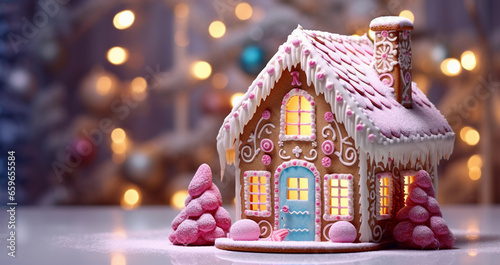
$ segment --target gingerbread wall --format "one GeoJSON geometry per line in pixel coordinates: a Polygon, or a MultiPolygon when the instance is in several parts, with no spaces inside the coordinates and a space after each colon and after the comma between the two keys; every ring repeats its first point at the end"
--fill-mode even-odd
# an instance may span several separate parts
{"type": "Polygon", "coordinates": [[[313,87],[308,85],[305,74],[298,65],[290,71],[285,70],[268,97],[262,101],[255,114],[246,126],[239,138],[241,142],[237,153],[239,157],[240,177],[241,188],[240,193],[241,199],[242,218],[248,218],[260,223],[262,227],[266,227],[264,237],[268,236],[274,225],[275,219],[274,204],[274,174],[278,166],[292,159],[300,159],[314,164],[320,174],[321,212],[321,240],[326,242],[325,234],[327,235],[328,224],[332,223],[323,219],[324,204],[323,181],[325,174],[351,174],[353,178],[353,189],[354,219],[351,221],[359,231],[360,222],[359,191],[359,152],[354,147],[354,140],[348,136],[343,124],[336,124],[336,119],[328,123],[325,118],[325,113],[331,113],[331,106],[325,100],[323,95],[317,96],[313,87]],[[284,96],[294,88],[305,90],[314,100],[316,132],[316,139],[312,141],[299,141],[295,140],[283,141],[283,145],[279,146],[281,107],[284,96]],[[270,185],[271,217],[266,217],[245,216],[244,183],[244,172],[249,170],[256,171],[267,171],[271,173],[270,185]],[[338,155],[334,154],[326,155],[322,150],[322,144],[327,140],[331,140],[334,145],[335,151],[343,151],[338,155]],[[260,148],[260,142],[267,137],[274,145],[272,150],[267,152],[262,151],[256,152],[256,148],[260,148]],[[262,160],[264,154],[270,155],[271,160],[269,164],[265,165],[262,160]],[[321,160],[328,156],[331,160],[331,166],[324,166],[321,160]],[[291,73],[296,71],[301,85],[294,81],[291,73]],[[296,157],[292,150],[297,146],[303,151],[296,157]],[[263,119],[262,113],[267,110],[271,113],[269,118],[263,119]],[[323,128],[330,126],[335,131],[336,139],[332,139],[332,130],[323,128]],[[280,150],[283,157],[290,156],[289,160],[280,157],[280,150]],[[251,134],[256,139],[252,142],[251,134]],[[330,134],[323,136],[323,132],[330,134]]]}
{"type": "Polygon", "coordinates": [[[434,165],[428,161],[423,162],[418,159],[413,168],[410,163],[396,165],[393,160],[385,166],[381,162],[377,163],[371,163],[368,157],[368,165],[367,184],[369,191],[369,198],[376,198],[374,199],[369,199],[369,225],[372,232],[372,241],[379,242],[388,239],[392,239],[392,231],[396,223],[396,213],[405,205],[403,195],[402,197],[403,177],[399,175],[401,172],[409,170],[417,171],[422,170],[426,170],[430,175],[434,183],[435,176],[434,165]],[[376,174],[385,172],[388,172],[392,174],[393,192],[393,205],[391,213],[393,218],[380,220],[376,218],[378,209],[376,200],[378,191],[376,188],[376,174]]]}

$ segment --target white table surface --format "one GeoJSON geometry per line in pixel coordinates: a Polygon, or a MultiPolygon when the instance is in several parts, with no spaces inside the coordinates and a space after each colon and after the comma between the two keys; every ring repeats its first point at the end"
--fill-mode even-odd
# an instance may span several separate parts
{"type": "Polygon", "coordinates": [[[432,251],[408,250],[395,249],[360,253],[332,254],[278,254],[248,253],[218,250],[213,247],[182,247],[170,245],[167,237],[171,231],[170,222],[178,212],[167,207],[144,207],[131,211],[125,211],[118,207],[79,207],[39,208],[19,206],[17,210],[17,258],[7,257],[7,225],[8,217],[5,207],[0,214],[0,265],[21,264],[69,264],[73,265],[90,264],[130,265],[137,264],[268,264],[455,264],[500,264],[500,207],[458,206],[443,208],[444,217],[457,238],[455,249],[432,251]]]}

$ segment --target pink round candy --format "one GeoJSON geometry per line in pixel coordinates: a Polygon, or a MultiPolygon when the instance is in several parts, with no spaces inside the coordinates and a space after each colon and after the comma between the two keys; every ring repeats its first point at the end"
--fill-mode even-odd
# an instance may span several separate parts
{"type": "Polygon", "coordinates": [[[412,221],[415,223],[423,223],[427,221],[429,217],[429,212],[423,207],[419,205],[416,205],[409,210],[408,215],[411,221],[412,221]]]}
{"type": "Polygon", "coordinates": [[[420,225],[415,227],[412,234],[412,243],[420,247],[424,248],[432,243],[435,239],[434,234],[430,228],[424,225],[420,225]]]}
{"type": "Polygon", "coordinates": [[[413,231],[415,227],[415,226],[412,222],[408,221],[404,221],[397,224],[394,229],[393,232],[394,239],[398,241],[399,242],[406,242],[410,240],[412,236],[413,231]]]}
{"type": "Polygon", "coordinates": [[[357,231],[355,227],[350,222],[344,221],[338,221],[331,226],[329,233],[330,240],[335,243],[353,243],[356,239],[357,235],[357,231]]]}
{"type": "Polygon", "coordinates": [[[230,238],[231,238],[236,241],[257,241],[260,235],[260,230],[259,226],[255,221],[248,219],[243,219],[236,222],[231,226],[230,231],[230,238]]]}
{"type": "Polygon", "coordinates": [[[203,193],[203,192],[211,187],[212,183],[212,173],[210,167],[206,164],[202,164],[198,169],[195,174],[188,187],[188,192],[192,197],[196,197],[203,193]]]}
{"type": "Polygon", "coordinates": [[[262,159],[262,163],[265,165],[269,165],[270,164],[272,160],[270,156],[268,155],[263,155],[262,159]]]}

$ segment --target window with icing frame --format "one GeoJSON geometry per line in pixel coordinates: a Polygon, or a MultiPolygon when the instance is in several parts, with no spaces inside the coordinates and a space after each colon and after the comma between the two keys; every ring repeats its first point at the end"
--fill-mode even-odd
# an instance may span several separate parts
{"type": "Polygon", "coordinates": [[[313,98],[305,91],[298,88],[294,88],[290,92],[286,94],[282,101],[281,112],[280,133],[279,137],[281,141],[286,140],[294,140],[313,141],[316,137],[315,114],[315,103],[313,98]]]}
{"type": "Polygon", "coordinates": [[[270,216],[271,212],[270,211],[271,207],[270,200],[270,176],[272,174],[268,171],[244,171],[244,183],[245,205],[245,209],[244,213],[248,216],[257,216],[266,217],[270,216]]]}
{"type": "Polygon", "coordinates": [[[325,203],[324,210],[323,219],[329,221],[340,220],[349,221],[353,220],[353,216],[354,212],[353,207],[353,176],[350,174],[326,174],[324,180],[324,195],[325,203]]]}
{"type": "Polygon", "coordinates": [[[393,197],[393,185],[392,174],[387,172],[383,172],[385,173],[380,173],[376,174],[376,182],[377,198],[376,202],[377,206],[377,219],[387,219],[392,217],[393,197]]]}
{"type": "Polygon", "coordinates": [[[406,200],[409,195],[409,187],[414,180],[417,173],[417,171],[413,170],[406,170],[400,172],[401,184],[402,189],[401,190],[403,202],[403,207],[406,206],[406,200]]]}

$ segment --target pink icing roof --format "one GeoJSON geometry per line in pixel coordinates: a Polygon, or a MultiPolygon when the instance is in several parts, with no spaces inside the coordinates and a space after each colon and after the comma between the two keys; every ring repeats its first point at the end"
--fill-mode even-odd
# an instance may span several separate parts
{"type": "Polygon", "coordinates": [[[367,39],[360,42],[358,37],[342,36],[341,41],[335,40],[327,33],[318,34],[314,32],[304,30],[304,34],[321,56],[338,76],[345,88],[363,111],[386,138],[398,138],[405,136],[443,135],[453,131],[443,116],[413,82],[412,86],[413,108],[407,109],[396,101],[393,89],[380,81],[375,70],[371,65],[373,53],[373,44],[367,39]]]}

